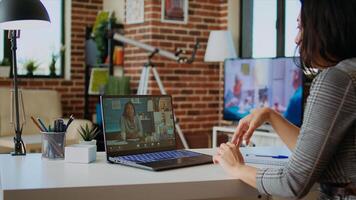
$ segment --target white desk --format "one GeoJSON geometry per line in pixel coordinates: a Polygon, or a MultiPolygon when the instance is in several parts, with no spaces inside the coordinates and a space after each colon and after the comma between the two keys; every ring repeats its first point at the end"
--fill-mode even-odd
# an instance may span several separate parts
{"type": "MultiPolygon", "coordinates": [[[[10,155],[0,155],[0,199],[8,200],[17,199],[24,199],[28,200],[37,199],[49,199],[53,200],[74,199],[96,200],[113,199],[196,199],[227,198],[236,197],[244,199],[258,199],[259,194],[255,189],[240,181],[229,178],[219,165],[206,165],[159,172],[154,172],[113,164],[107,164],[104,152],[98,154],[96,163],[86,164],[81,164],[67,163],[62,160],[57,161],[42,159],[40,154],[30,154],[20,157],[14,157],[10,155]]],[[[202,152],[211,154],[216,153],[211,149],[196,150],[202,152]]],[[[269,148],[267,152],[273,153],[280,150],[277,148],[269,148]]],[[[262,195],[262,199],[267,198],[262,195]]],[[[261,150],[266,152],[265,148],[261,150]]]]}

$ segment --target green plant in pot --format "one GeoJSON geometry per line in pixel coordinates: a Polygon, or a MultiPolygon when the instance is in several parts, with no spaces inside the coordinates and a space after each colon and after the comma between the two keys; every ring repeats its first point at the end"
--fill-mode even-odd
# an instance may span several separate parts
{"type": "Polygon", "coordinates": [[[56,68],[57,56],[53,54],[52,54],[51,58],[51,62],[49,66],[49,68],[50,74],[48,74],[52,77],[55,77],[56,75],[56,68]]]}
{"type": "Polygon", "coordinates": [[[56,71],[56,66],[58,59],[60,59],[62,55],[63,57],[65,52],[66,46],[62,44],[59,51],[60,52],[52,51],[51,57],[51,61],[48,67],[49,67],[49,76],[51,77],[55,77],[57,76],[56,71]]]}
{"type": "Polygon", "coordinates": [[[80,129],[79,127],[78,132],[82,139],[83,140],[79,142],[82,144],[91,144],[95,145],[96,144],[96,140],[94,139],[100,132],[99,128],[96,126],[92,126],[90,129],[88,124],[85,124],[85,126],[80,126],[80,129]]]}
{"type": "Polygon", "coordinates": [[[10,73],[10,68],[11,70],[10,64],[11,64],[9,59],[5,58],[0,62],[0,77],[9,77],[10,73]]]}
{"type": "Polygon", "coordinates": [[[27,76],[33,76],[34,71],[36,71],[38,69],[39,65],[35,60],[29,59],[31,60],[29,60],[26,62],[25,62],[24,66],[27,71],[27,76]]]}

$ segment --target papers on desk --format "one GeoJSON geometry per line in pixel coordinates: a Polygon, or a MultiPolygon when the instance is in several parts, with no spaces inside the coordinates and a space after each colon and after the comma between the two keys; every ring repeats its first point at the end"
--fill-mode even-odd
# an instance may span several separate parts
{"type": "Polygon", "coordinates": [[[248,164],[255,165],[259,165],[258,168],[262,165],[268,167],[274,167],[278,168],[284,166],[288,163],[289,159],[285,157],[291,157],[291,153],[287,147],[267,147],[269,148],[263,147],[243,147],[245,148],[240,148],[240,150],[244,158],[245,163],[248,164]]]}
{"type": "Polygon", "coordinates": [[[250,164],[256,164],[270,166],[285,166],[288,162],[289,159],[283,159],[268,157],[259,157],[254,155],[246,154],[248,155],[244,155],[244,159],[245,163],[250,164]]]}

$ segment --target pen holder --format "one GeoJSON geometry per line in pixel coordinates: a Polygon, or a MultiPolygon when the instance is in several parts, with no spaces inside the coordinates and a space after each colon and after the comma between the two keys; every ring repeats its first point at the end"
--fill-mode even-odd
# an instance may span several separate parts
{"type": "Polygon", "coordinates": [[[64,155],[65,137],[65,132],[42,132],[42,156],[43,158],[54,159],[64,159],[64,155]]]}

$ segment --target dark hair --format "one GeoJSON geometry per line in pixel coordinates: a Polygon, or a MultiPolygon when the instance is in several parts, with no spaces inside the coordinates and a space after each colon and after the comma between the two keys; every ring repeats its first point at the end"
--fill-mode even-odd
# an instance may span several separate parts
{"type": "Polygon", "coordinates": [[[317,67],[329,67],[335,65],[345,59],[356,57],[356,0],[306,0],[302,2],[301,15],[302,39],[300,47],[300,55],[304,70],[308,70],[308,68],[317,67]]]}
{"type": "Polygon", "coordinates": [[[133,108],[135,114],[136,113],[134,104],[130,101],[129,101],[125,104],[124,108],[123,115],[126,119],[127,115],[127,109],[130,104],[133,108]]]}

